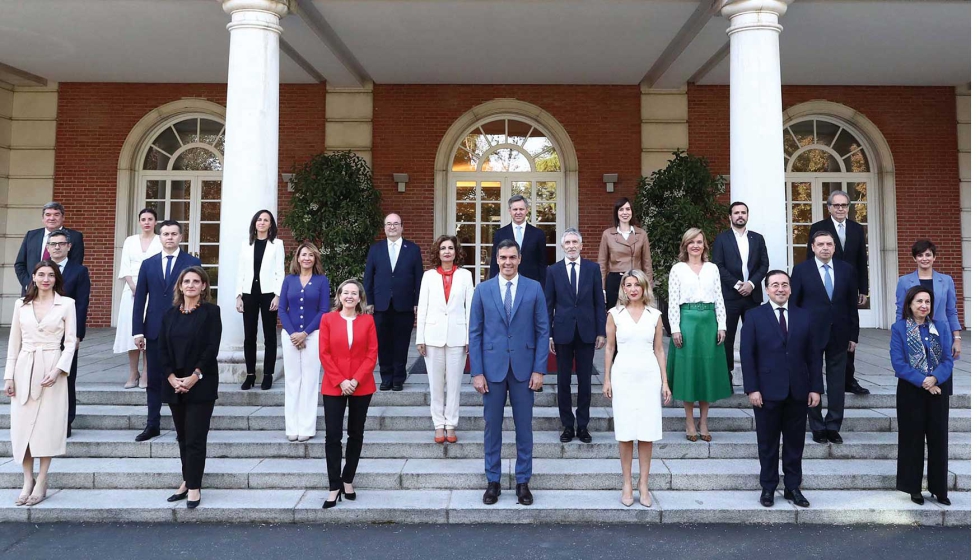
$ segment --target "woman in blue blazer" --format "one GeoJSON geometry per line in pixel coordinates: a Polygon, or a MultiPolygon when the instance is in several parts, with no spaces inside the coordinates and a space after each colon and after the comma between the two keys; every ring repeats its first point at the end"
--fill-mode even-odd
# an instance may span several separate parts
{"type": "Polygon", "coordinates": [[[928,488],[938,503],[950,505],[947,491],[949,398],[952,391],[952,379],[953,359],[951,354],[952,338],[948,326],[933,320],[932,292],[924,286],[914,286],[908,290],[903,303],[902,318],[891,327],[890,357],[898,382],[896,393],[896,404],[898,428],[897,490],[910,493],[912,502],[922,505],[924,501],[921,491],[925,442],[928,442],[928,488]]]}
{"type": "Polygon", "coordinates": [[[903,313],[903,303],[907,292],[911,287],[920,285],[929,289],[934,295],[933,307],[934,313],[933,320],[937,323],[946,324],[952,335],[952,354],[954,359],[958,359],[961,352],[961,325],[958,319],[955,288],[952,278],[948,275],[934,271],[933,266],[937,253],[937,247],[930,240],[917,240],[912,246],[911,253],[917,265],[917,270],[899,278],[896,293],[896,320],[901,321],[903,313]]]}

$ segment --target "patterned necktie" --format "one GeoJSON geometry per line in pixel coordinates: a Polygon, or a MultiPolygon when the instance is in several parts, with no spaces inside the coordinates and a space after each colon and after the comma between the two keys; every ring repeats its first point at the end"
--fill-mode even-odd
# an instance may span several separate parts
{"type": "Polygon", "coordinates": [[[576,263],[572,261],[571,266],[571,285],[572,289],[573,297],[577,298],[577,282],[576,263]]]}
{"type": "Polygon", "coordinates": [[[389,258],[391,269],[394,271],[397,259],[396,247],[394,242],[389,242],[389,258]]]}
{"type": "Polygon", "coordinates": [[[778,308],[779,314],[779,323],[784,336],[788,335],[788,328],[785,315],[785,308],[781,307],[778,308]]]}
{"type": "Polygon", "coordinates": [[[829,299],[832,299],[833,293],[833,281],[830,274],[830,267],[827,263],[823,265],[824,273],[823,280],[825,288],[827,294],[829,299]]]}
{"type": "Polygon", "coordinates": [[[511,318],[513,301],[512,303],[512,282],[508,281],[506,284],[506,289],[504,303],[504,307],[506,314],[508,325],[511,318]]]}
{"type": "Polygon", "coordinates": [[[166,257],[167,261],[167,265],[165,277],[165,284],[169,285],[171,276],[174,256],[172,255],[166,257]]]}

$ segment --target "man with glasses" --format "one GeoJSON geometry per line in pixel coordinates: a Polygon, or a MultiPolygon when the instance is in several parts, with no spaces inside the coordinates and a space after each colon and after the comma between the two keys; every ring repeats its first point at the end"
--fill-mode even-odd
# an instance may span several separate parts
{"type": "MultiPolygon", "coordinates": [[[[857,279],[859,292],[858,305],[863,306],[868,302],[869,286],[868,257],[864,229],[858,222],[848,218],[851,199],[845,191],[836,190],[830,193],[827,202],[830,218],[814,223],[809,230],[811,236],[818,231],[830,232],[835,244],[834,260],[841,260],[849,264],[854,269],[857,279]]],[[[845,391],[861,395],[870,394],[869,390],[861,386],[855,378],[855,350],[849,350],[847,354],[845,377],[845,391]]],[[[808,259],[814,259],[813,249],[808,245],[807,252],[808,259]]]]}
{"type": "Polygon", "coordinates": [[[15,272],[22,289],[22,295],[26,294],[26,287],[30,284],[34,267],[40,260],[50,259],[50,254],[48,246],[49,237],[53,232],[61,230],[67,232],[71,246],[68,257],[71,262],[81,265],[83,261],[84,251],[83,236],[80,232],[63,227],[65,215],[65,208],[59,202],[49,202],[42,207],[42,219],[44,227],[28,231],[23,240],[15,261],[15,272]]]}
{"type": "Polygon", "coordinates": [[[386,216],[384,223],[386,239],[372,245],[368,253],[364,279],[364,283],[369,313],[373,314],[377,332],[379,365],[382,381],[380,391],[401,391],[407,376],[406,363],[417,307],[423,272],[423,268],[420,248],[413,242],[403,239],[403,223],[399,214],[393,213],[386,216]]]}

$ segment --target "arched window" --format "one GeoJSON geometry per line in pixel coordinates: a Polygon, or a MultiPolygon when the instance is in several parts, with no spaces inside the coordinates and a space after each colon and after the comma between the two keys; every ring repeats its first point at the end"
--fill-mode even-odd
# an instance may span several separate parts
{"type": "Polygon", "coordinates": [[[225,136],[224,124],[210,116],[183,115],[160,126],[145,147],[140,180],[139,207],[155,208],[161,220],[172,219],[182,224],[184,231],[181,249],[199,257],[208,273],[214,296],[216,295],[218,274],[218,248],[220,221],[221,184],[225,136]]]}
{"type": "Polygon", "coordinates": [[[557,233],[564,225],[562,160],[550,136],[534,122],[513,116],[496,116],[479,123],[459,140],[451,164],[450,184],[455,202],[455,223],[451,225],[467,255],[465,267],[473,271],[477,283],[487,278],[493,234],[497,228],[511,223],[506,201],[513,195],[522,195],[530,201],[528,221],[546,233],[549,260],[555,261],[558,248],[556,242],[557,233]]]}

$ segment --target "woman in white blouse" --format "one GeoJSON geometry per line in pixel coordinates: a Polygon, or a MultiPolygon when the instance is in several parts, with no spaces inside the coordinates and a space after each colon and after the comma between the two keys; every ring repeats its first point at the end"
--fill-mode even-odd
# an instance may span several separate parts
{"type": "Polygon", "coordinates": [[[689,441],[703,440],[709,443],[712,439],[707,424],[709,403],[731,395],[732,391],[729,383],[726,356],[723,345],[726,334],[726,315],[718,268],[708,259],[704,234],[699,228],[691,228],[681,237],[679,261],[672,268],[669,275],[668,317],[672,334],[672,344],[669,349],[667,361],[667,378],[674,399],[684,403],[686,436],[689,441]],[[696,431],[693,413],[694,402],[699,402],[700,422],[696,431]]]}
{"type": "Polygon", "coordinates": [[[260,210],[254,215],[250,225],[248,240],[242,242],[238,266],[236,310],[243,314],[244,328],[244,355],[246,367],[246,378],[240,389],[249,390],[254,384],[256,376],[256,363],[258,323],[261,314],[264,338],[264,350],[262,390],[269,390],[272,385],[277,354],[276,326],[280,292],[284,277],[284,246],[282,240],[277,238],[278,229],[273,214],[268,210],[260,210]]]}
{"type": "Polygon", "coordinates": [[[455,236],[443,235],[437,238],[430,251],[432,268],[423,274],[419,295],[417,319],[417,347],[420,354],[424,358],[429,380],[430,394],[430,409],[435,429],[434,442],[440,444],[444,442],[454,443],[458,440],[455,431],[459,417],[460,392],[468,345],[470,305],[474,289],[471,273],[462,267],[464,255],[455,236]]]}
{"type": "Polygon", "coordinates": [[[162,244],[155,230],[157,219],[157,212],[151,208],[145,208],[138,213],[140,233],[126,238],[121,253],[119,278],[125,281],[120,301],[117,319],[117,329],[113,349],[114,353],[129,353],[130,377],[123,387],[127,389],[138,387],[145,388],[147,384],[145,353],[143,372],[139,371],[140,351],[136,346],[131,332],[134,296],[140,266],[144,260],[162,251],[162,244]]]}

